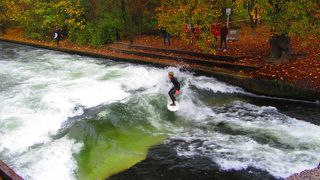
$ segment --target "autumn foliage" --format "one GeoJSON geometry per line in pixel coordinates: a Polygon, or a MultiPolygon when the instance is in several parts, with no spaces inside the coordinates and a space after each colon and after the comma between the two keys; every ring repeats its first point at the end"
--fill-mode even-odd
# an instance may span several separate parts
{"type": "Polygon", "coordinates": [[[19,35],[9,31],[6,37],[10,38],[23,37],[23,40],[52,41],[53,30],[60,29],[65,33],[63,45],[67,45],[73,48],[81,48],[99,51],[106,53],[115,53],[105,50],[105,45],[121,39],[150,46],[162,46],[162,48],[175,48],[193,51],[232,56],[242,56],[243,58],[235,63],[243,65],[257,66],[261,67],[253,72],[239,72],[245,75],[257,78],[273,79],[290,82],[303,87],[320,89],[320,61],[319,57],[320,17],[320,0],[293,0],[289,1],[283,0],[228,0],[224,1],[216,0],[89,0],[55,0],[51,1],[43,0],[0,0],[0,33],[4,28],[21,30],[19,35]],[[237,28],[241,30],[241,35],[239,41],[229,43],[227,52],[216,51],[216,46],[212,47],[213,42],[217,44],[212,35],[212,25],[226,22],[225,8],[232,8],[230,28],[237,28]],[[162,30],[170,32],[172,40],[171,47],[164,46],[162,40],[159,35],[162,30]],[[185,27],[190,24],[195,28],[191,34],[187,32],[185,27]],[[286,61],[278,61],[271,58],[282,59],[284,53],[287,57],[286,61]],[[136,39],[134,38],[143,34],[148,36],[136,39]],[[281,37],[289,41],[280,41],[281,37]],[[149,34],[157,35],[157,37],[151,36],[149,34]],[[274,40],[272,45],[270,39],[274,40]],[[278,62],[286,62],[281,64],[278,62]]]}
{"type": "MultiPolygon", "coordinates": [[[[258,78],[277,79],[283,81],[289,82],[297,85],[303,88],[317,89],[320,90],[320,44],[304,45],[300,45],[303,44],[299,39],[293,37],[292,44],[295,53],[292,60],[287,63],[281,64],[267,64],[255,72],[249,73],[251,75],[258,78]]],[[[318,36],[317,39],[320,39],[318,36]]]]}

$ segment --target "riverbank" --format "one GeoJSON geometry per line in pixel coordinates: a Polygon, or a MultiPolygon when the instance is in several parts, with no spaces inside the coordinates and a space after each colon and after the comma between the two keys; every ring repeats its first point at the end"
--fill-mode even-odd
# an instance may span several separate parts
{"type": "Polygon", "coordinates": [[[270,96],[282,98],[316,102],[320,100],[320,90],[316,88],[310,88],[310,86],[301,87],[301,83],[300,85],[276,78],[272,79],[264,77],[257,77],[252,75],[265,67],[260,64],[256,66],[252,57],[250,58],[243,56],[229,56],[220,53],[216,56],[199,53],[192,55],[192,53],[188,56],[188,49],[180,48],[185,51],[174,50],[161,47],[157,49],[153,47],[143,45],[138,41],[137,45],[132,45],[124,43],[118,43],[99,48],[78,46],[64,42],[58,47],[52,42],[37,41],[21,38],[22,36],[17,33],[13,36],[14,32],[10,32],[0,38],[3,41],[28,45],[40,48],[44,48],[52,50],[61,51],[68,53],[101,58],[112,59],[118,61],[122,61],[143,64],[147,64],[160,67],[171,66],[176,66],[186,70],[193,71],[196,73],[214,77],[230,84],[242,87],[245,90],[260,95],[270,96]]]}
{"type": "Polygon", "coordinates": [[[16,180],[23,180],[23,178],[22,178],[17,174],[8,166],[2,161],[0,159],[0,180],[7,180],[11,179],[16,180]]]}
{"type": "Polygon", "coordinates": [[[288,180],[307,180],[305,179],[312,180],[319,180],[320,176],[320,167],[317,167],[317,168],[309,170],[306,170],[299,173],[297,173],[285,179],[288,180]]]}

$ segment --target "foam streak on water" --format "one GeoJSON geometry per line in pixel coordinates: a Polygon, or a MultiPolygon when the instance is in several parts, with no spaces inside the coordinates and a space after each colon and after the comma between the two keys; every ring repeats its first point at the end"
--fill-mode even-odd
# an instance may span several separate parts
{"type": "Polygon", "coordinates": [[[188,156],[200,155],[210,158],[215,162],[219,164],[222,169],[227,170],[239,170],[254,167],[268,172],[276,177],[287,177],[297,172],[316,167],[320,159],[320,143],[319,139],[320,135],[320,127],[310,123],[291,118],[278,112],[277,108],[271,107],[259,107],[247,103],[236,101],[230,104],[223,106],[210,108],[189,102],[181,102],[182,105],[188,103],[188,109],[179,112],[186,121],[190,121],[192,128],[189,127],[174,135],[168,142],[173,142],[178,141],[184,143],[179,143],[175,148],[180,156],[188,156]]]}
{"type": "MultiPolygon", "coordinates": [[[[170,137],[168,141],[180,140],[178,144],[174,147],[181,156],[190,156],[199,155],[209,157],[224,170],[237,169],[244,169],[250,166],[267,171],[277,177],[285,177],[291,174],[305,169],[314,167],[320,159],[320,127],[285,115],[273,107],[262,107],[250,104],[236,98],[231,94],[248,94],[240,88],[231,86],[208,77],[198,76],[172,68],[163,69],[119,63],[106,60],[102,63],[96,59],[64,54],[45,50],[38,50],[33,48],[0,43],[3,52],[0,57],[0,158],[4,160],[26,179],[77,179],[76,173],[78,165],[74,157],[84,148],[84,142],[74,140],[66,135],[60,138],[54,138],[62,127],[64,123],[72,117],[78,116],[84,113],[84,109],[88,109],[102,105],[109,105],[115,103],[126,103],[135,98],[146,104],[134,105],[135,109],[141,106],[145,110],[137,112],[148,113],[147,122],[160,131],[169,132],[170,137]],[[167,78],[167,71],[174,71],[182,84],[182,94],[179,98],[180,104],[180,110],[175,115],[168,112],[158,112],[154,105],[147,98],[151,96],[167,97],[167,93],[171,85],[167,78]],[[218,104],[212,104],[220,94],[232,96],[231,100],[218,104]],[[202,92],[210,95],[204,99],[200,99],[202,92]]],[[[165,100],[161,102],[166,107],[165,100]]]]}

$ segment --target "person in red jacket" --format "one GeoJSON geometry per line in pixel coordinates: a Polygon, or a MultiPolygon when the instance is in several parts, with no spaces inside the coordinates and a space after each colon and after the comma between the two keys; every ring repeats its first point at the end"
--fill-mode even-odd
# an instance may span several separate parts
{"type": "Polygon", "coordinates": [[[194,31],[195,37],[198,38],[199,38],[201,31],[200,27],[198,26],[200,25],[196,25],[194,31]]]}
{"type": "Polygon", "coordinates": [[[221,28],[219,24],[216,22],[215,24],[211,26],[211,34],[215,41],[212,43],[215,47],[219,45],[217,45],[218,43],[218,37],[219,37],[221,32],[221,28]]]}
{"type": "Polygon", "coordinates": [[[217,23],[214,24],[216,25],[212,25],[211,29],[211,33],[214,38],[216,41],[217,42],[218,41],[218,37],[219,37],[221,32],[221,28],[219,24],[217,23]]]}

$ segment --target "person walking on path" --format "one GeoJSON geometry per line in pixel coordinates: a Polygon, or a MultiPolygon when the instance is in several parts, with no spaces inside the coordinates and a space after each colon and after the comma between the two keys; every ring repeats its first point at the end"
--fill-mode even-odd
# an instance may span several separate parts
{"type": "Polygon", "coordinates": [[[59,30],[56,30],[54,33],[54,39],[56,43],[57,46],[59,46],[59,42],[61,38],[61,34],[59,30]]]}
{"type": "Polygon", "coordinates": [[[170,46],[170,34],[165,30],[163,30],[163,38],[164,44],[165,46],[167,41],[169,46],[170,46]]]}
{"type": "Polygon", "coordinates": [[[224,43],[225,46],[224,50],[227,50],[227,41],[228,29],[225,23],[224,22],[222,29],[221,27],[220,38],[221,38],[220,41],[220,48],[219,48],[221,51],[224,43]]]}

